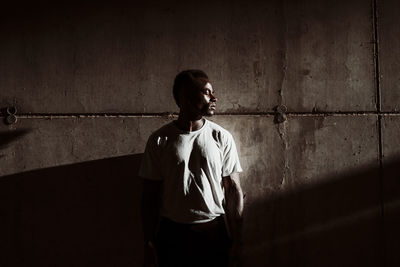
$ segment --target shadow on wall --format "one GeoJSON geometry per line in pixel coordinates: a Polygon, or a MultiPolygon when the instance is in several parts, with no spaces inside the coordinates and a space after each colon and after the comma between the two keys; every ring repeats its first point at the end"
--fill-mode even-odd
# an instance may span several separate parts
{"type": "Polygon", "coordinates": [[[136,176],[140,164],[141,154],[106,159],[33,171],[0,177],[0,266],[142,266],[142,228],[140,218],[141,180],[136,176]]]}
{"type": "Polygon", "coordinates": [[[272,197],[252,203],[246,208],[246,233],[245,266],[305,266],[309,267],[326,266],[400,266],[400,256],[398,252],[400,248],[400,207],[400,159],[386,163],[383,174],[378,167],[374,168],[360,169],[328,179],[324,179],[326,183],[310,186],[276,197],[272,197]]]}
{"type": "Polygon", "coordinates": [[[0,132],[0,148],[4,148],[5,147],[10,143],[19,139],[27,134],[33,130],[30,129],[19,129],[11,132],[9,131],[4,131],[0,132]]]}
{"type": "MultiPolygon", "coordinates": [[[[136,175],[140,164],[141,154],[125,156],[45,169],[0,177],[0,266],[141,266],[143,258],[140,204],[142,184],[136,175]]],[[[310,187],[275,198],[267,198],[251,204],[246,208],[246,240],[244,252],[244,266],[382,266],[386,254],[387,266],[397,266],[400,234],[398,227],[400,214],[399,209],[400,189],[399,182],[400,160],[386,165],[384,189],[385,197],[385,229],[382,221],[380,172],[378,168],[360,170],[337,177],[326,183],[310,187]]]]}
{"type": "MultiPolygon", "coordinates": [[[[26,135],[32,131],[31,129],[16,129],[18,130],[8,131],[1,131],[0,134],[0,151],[8,146],[10,143],[15,141],[21,138],[26,135]]],[[[0,158],[2,158],[4,156],[0,154],[0,158]]]]}

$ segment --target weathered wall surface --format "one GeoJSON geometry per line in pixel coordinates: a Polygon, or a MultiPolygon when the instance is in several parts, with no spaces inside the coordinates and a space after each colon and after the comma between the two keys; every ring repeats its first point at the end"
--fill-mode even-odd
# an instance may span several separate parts
{"type": "Polygon", "coordinates": [[[244,170],[242,178],[246,199],[244,233],[244,266],[398,266],[399,214],[400,185],[399,180],[399,54],[397,48],[400,41],[398,2],[373,0],[321,1],[314,0],[189,2],[185,1],[136,3],[121,1],[106,3],[55,3],[43,1],[3,6],[0,27],[0,109],[15,105],[19,122],[11,125],[0,124],[0,266],[141,266],[142,254],[140,211],[141,183],[136,174],[147,138],[151,132],[175,117],[171,114],[177,111],[171,93],[173,78],[179,71],[189,68],[203,69],[209,74],[219,99],[218,114],[212,119],[232,132],[236,140],[244,170]],[[278,124],[274,122],[274,108],[281,103],[288,107],[287,121],[278,124]]]}

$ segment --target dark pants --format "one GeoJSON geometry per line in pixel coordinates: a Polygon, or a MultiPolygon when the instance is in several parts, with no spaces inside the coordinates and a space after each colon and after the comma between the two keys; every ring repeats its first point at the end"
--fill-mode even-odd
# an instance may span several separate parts
{"type": "Polygon", "coordinates": [[[227,234],[224,220],[221,216],[210,222],[198,224],[183,224],[174,222],[166,218],[162,218],[156,240],[156,246],[159,266],[162,267],[220,267],[227,266],[228,262],[229,252],[232,243],[227,234]]]}

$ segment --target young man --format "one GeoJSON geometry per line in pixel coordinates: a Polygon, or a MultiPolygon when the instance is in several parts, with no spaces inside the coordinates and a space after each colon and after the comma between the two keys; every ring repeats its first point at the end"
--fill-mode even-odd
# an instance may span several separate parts
{"type": "Polygon", "coordinates": [[[150,261],[152,251],[155,247],[159,266],[228,266],[228,260],[233,265],[238,256],[241,238],[241,226],[243,206],[243,194],[240,186],[239,175],[241,168],[235,144],[231,134],[219,125],[204,118],[214,114],[217,100],[212,86],[206,74],[199,70],[187,70],[178,74],[175,79],[173,89],[174,98],[180,110],[178,119],[157,130],[149,137],[138,176],[145,177],[142,208],[145,244],[145,265],[150,261]],[[156,234],[157,222],[158,230],[156,234]]]}

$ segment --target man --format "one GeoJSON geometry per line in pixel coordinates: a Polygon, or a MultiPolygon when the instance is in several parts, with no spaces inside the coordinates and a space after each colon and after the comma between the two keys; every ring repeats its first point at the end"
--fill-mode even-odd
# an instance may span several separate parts
{"type": "Polygon", "coordinates": [[[149,137],[139,173],[144,179],[144,186],[142,208],[145,244],[145,264],[149,263],[154,247],[156,251],[159,266],[228,266],[228,260],[234,265],[238,257],[241,239],[241,226],[243,206],[243,195],[239,180],[239,174],[242,170],[239,161],[236,147],[231,134],[220,126],[203,117],[214,115],[217,98],[207,75],[201,70],[187,70],[178,74],[175,79],[173,89],[174,98],[180,110],[178,119],[157,130],[149,137]],[[157,221],[159,230],[156,235],[157,221]]]}

